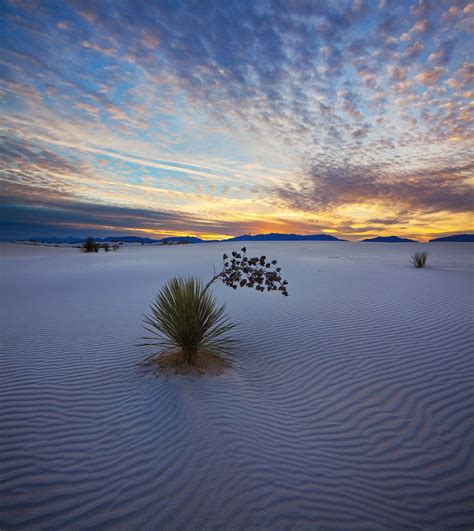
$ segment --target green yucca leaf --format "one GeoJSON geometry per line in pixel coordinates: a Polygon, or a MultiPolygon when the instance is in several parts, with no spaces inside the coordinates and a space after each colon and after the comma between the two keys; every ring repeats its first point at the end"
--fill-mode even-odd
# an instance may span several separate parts
{"type": "Polygon", "coordinates": [[[157,347],[160,354],[181,351],[187,363],[192,364],[194,359],[198,354],[206,351],[217,355],[228,353],[235,341],[227,336],[228,332],[236,326],[230,322],[226,312],[225,305],[218,306],[214,298],[199,279],[192,277],[187,278],[175,277],[168,281],[156,296],[154,301],[151,305],[151,313],[144,318],[145,327],[152,337],[146,337],[144,345],[157,347]]]}

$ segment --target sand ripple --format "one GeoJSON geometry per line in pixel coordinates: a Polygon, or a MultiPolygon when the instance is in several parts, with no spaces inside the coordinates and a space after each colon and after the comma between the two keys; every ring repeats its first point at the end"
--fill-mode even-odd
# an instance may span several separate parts
{"type": "Polygon", "coordinates": [[[0,379],[0,528],[188,529],[259,528],[269,529],[360,528],[471,528],[474,524],[473,488],[473,373],[472,248],[437,246],[438,262],[425,271],[415,271],[406,265],[407,246],[392,246],[385,256],[377,257],[377,247],[317,243],[290,244],[263,244],[258,250],[277,256],[285,267],[290,284],[290,298],[216,288],[217,297],[228,301],[230,311],[240,325],[236,333],[241,341],[232,369],[220,377],[154,379],[141,373],[136,364],[144,352],[135,346],[142,334],[140,319],[159,284],[176,271],[186,273],[190,258],[199,273],[206,277],[212,257],[229,248],[215,245],[159,249],[123,249],[118,255],[89,257],[66,251],[45,252],[30,263],[22,257],[6,259],[2,276],[2,353],[0,379]]]}

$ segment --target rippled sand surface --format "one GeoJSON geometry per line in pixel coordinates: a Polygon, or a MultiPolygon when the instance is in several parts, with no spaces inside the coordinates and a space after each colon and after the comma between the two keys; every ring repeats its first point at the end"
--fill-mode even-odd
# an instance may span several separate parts
{"type": "Polygon", "coordinates": [[[250,252],[278,258],[289,281],[290,297],[214,286],[217,299],[227,301],[230,314],[240,324],[234,334],[241,342],[231,369],[221,376],[157,378],[145,375],[136,365],[147,353],[137,345],[143,333],[141,319],[158,288],[172,275],[196,273],[206,280],[232,245],[214,244],[149,248],[128,246],[117,253],[85,255],[74,249],[1,246],[0,473],[0,528],[189,529],[431,528],[470,528],[474,525],[473,484],[474,401],[473,316],[473,244],[432,244],[428,270],[414,270],[407,261],[416,245],[301,242],[247,244],[250,252]]]}

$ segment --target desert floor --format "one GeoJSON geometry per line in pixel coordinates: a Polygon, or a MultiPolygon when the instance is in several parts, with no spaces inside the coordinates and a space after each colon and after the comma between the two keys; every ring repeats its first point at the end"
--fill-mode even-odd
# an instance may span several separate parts
{"type": "Polygon", "coordinates": [[[174,274],[196,274],[206,281],[220,265],[222,253],[238,249],[242,244],[204,244],[161,247],[125,247],[116,253],[82,254],[78,249],[1,245],[0,472],[0,528],[221,529],[237,528],[294,529],[335,528],[473,528],[474,516],[472,500],[474,431],[473,284],[474,244],[380,244],[305,242],[246,243],[249,253],[277,258],[289,283],[289,297],[215,285],[216,299],[227,303],[230,315],[239,325],[232,334],[240,341],[231,369],[219,376],[155,378],[137,365],[150,352],[138,346],[143,335],[142,318],[158,289],[174,274]],[[429,268],[417,271],[407,263],[413,249],[430,250],[429,268]]]}

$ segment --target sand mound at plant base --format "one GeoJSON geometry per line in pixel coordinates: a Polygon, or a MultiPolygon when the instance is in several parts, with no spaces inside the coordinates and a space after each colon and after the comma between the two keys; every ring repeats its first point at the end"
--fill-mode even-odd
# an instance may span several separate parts
{"type": "Polygon", "coordinates": [[[227,368],[231,366],[231,363],[220,355],[210,351],[202,350],[197,352],[192,364],[188,364],[183,361],[183,355],[182,351],[178,351],[154,355],[141,363],[142,366],[151,370],[157,376],[161,375],[168,376],[175,374],[182,375],[201,376],[206,374],[211,375],[219,375],[227,368]]]}
{"type": "Polygon", "coordinates": [[[228,245],[212,244],[154,248],[126,248],[117,253],[82,254],[78,250],[33,248],[3,251],[0,285],[2,290],[0,385],[0,528],[188,529],[441,528],[471,528],[474,518],[472,502],[473,392],[472,245],[439,243],[431,251],[429,267],[418,271],[408,265],[409,255],[419,246],[309,242],[248,244],[249,252],[278,258],[289,281],[290,297],[215,287],[217,300],[227,301],[240,347],[231,367],[218,376],[157,378],[143,373],[137,365],[150,353],[135,346],[145,334],[140,321],[155,293],[171,275],[194,273],[207,278],[223,252],[233,250],[228,245]]]}

